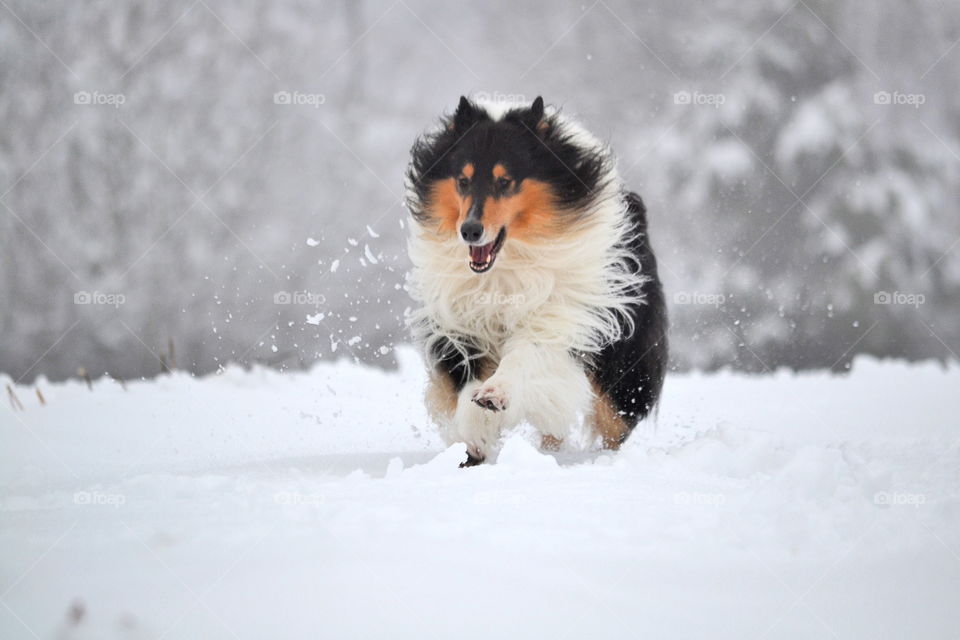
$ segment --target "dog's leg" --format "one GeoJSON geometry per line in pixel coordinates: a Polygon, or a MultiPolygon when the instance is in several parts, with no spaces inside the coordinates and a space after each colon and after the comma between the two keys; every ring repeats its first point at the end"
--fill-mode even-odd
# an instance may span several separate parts
{"type": "Polygon", "coordinates": [[[435,370],[430,377],[426,395],[426,403],[429,414],[439,428],[439,433],[445,444],[450,445],[461,442],[467,445],[467,460],[460,467],[474,466],[483,462],[490,452],[498,439],[503,416],[483,409],[471,400],[482,380],[469,381],[459,392],[450,376],[441,371],[435,370]]]}
{"type": "Polygon", "coordinates": [[[467,447],[467,459],[460,467],[474,466],[483,462],[489,454],[499,437],[502,418],[485,412],[471,401],[475,388],[495,369],[495,364],[488,358],[479,356],[477,350],[468,348],[470,357],[466,358],[447,341],[441,337],[434,345],[435,366],[431,369],[426,394],[426,406],[431,417],[439,427],[440,434],[446,444],[465,443],[467,447]]]}
{"type": "Polygon", "coordinates": [[[505,428],[526,420],[544,435],[561,440],[567,436],[580,415],[589,415],[593,397],[592,389],[583,366],[562,346],[541,345],[527,339],[513,339],[506,345],[503,357],[495,373],[484,382],[473,387],[471,400],[488,415],[502,416],[501,426],[505,428]]]}
{"type": "MultiPolygon", "coordinates": [[[[478,380],[473,380],[465,385],[459,394],[456,408],[451,427],[455,440],[466,442],[468,459],[462,466],[473,466],[482,462],[492,453],[499,439],[506,417],[505,412],[482,406],[474,401],[478,390],[484,383],[478,380]]],[[[489,404],[494,404],[492,399],[489,404]]]]}
{"type": "Polygon", "coordinates": [[[551,435],[544,434],[541,438],[541,450],[549,452],[559,452],[564,441],[551,435]]]}
{"type": "Polygon", "coordinates": [[[460,463],[459,468],[467,468],[480,465],[484,462],[484,458],[476,457],[469,447],[467,450],[467,458],[464,462],[460,463]]]}

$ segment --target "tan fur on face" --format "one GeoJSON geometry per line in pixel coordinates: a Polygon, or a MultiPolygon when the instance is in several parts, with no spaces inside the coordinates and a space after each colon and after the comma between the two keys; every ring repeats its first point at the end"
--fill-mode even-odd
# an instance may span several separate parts
{"type": "Polygon", "coordinates": [[[548,237],[559,231],[558,218],[555,212],[553,191],[546,183],[529,179],[522,182],[520,188],[514,194],[499,198],[488,197],[485,202],[482,221],[489,236],[494,237],[502,227],[507,227],[508,237],[530,242],[548,237]]]}
{"type": "MultiPolygon", "coordinates": [[[[502,227],[507,227],[507,237],[529,242],[550,237],[561,231],[555,206],[555,198],[551,187],[545,182],[527,179],[511,194],[498,198],[486,197],[482,219],[488,238],[493,239],[502,227]]],[[[455,179],[449,178],[434,183],[429,209],[441,235],[455,234],[465,220],[471,205],[472,197],[460,195],[455,179]]],[[[472,165],[465,165],[464,170],[465,176],[468,168],[472,169],[472,165]]],[[[502,164],[494,168],[494,176],[498,167],[503,169],[502,164]]],[[[505,172],[498,177],[506,176],[505,172]]]]}
{"type": "Polygon", "coordinates": [[[470,196],[464,197],[458,191],[455,179],[451,178],[439,181],[433,185],[429,210],[437,226],[438,235],[444,236],[456,233],[469,208],[471,200],[470,196]]]}
{"type": "Polygon", "coordinates": [[[522,182],[518,191],[510,196],[497,199],[488,198],[485,204],[483,222],[489,233],[496,234],[502,226],[507,226],[508,237],[530,242],[548,237],[559,232],[558,217],[554,204],[556,200],[551,187],[545,182],[529,179],[522,182]]]}

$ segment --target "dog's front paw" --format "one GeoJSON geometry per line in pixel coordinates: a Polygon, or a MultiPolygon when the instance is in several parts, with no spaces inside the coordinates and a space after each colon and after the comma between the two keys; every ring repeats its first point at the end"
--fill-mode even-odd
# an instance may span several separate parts
{"type": "Polygon", "coordinates": [[[502,411],[507,408],[508,402],[506,393],[497,383],[488,381],[476,389],[472,397],[472,401],[484,409],[492,411],[502,411]]]}
{"type": "Polygon", "coordinates": [[[481,464],[485,461],[486,456],[479,446],[468,444],[466,448],[467,460],[459,464],[459,468],[466,468],[476,466],[481,464]]]}

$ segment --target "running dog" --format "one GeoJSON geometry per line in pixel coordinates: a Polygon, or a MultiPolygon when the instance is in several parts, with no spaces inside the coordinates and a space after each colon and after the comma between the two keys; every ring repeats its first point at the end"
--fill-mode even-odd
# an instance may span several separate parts
{"type": "Polygon", "coordinates": [[[408,317],[416,340],[423,347],[429,369],[427,408],[448,444],[463,442],[467,448],[466,466],[478,465],[497,451],[499,437],[508,429],[525,421],[540,431],[546,448],[556,448],[582,420],[605,448],[618,448],[658,403],[667,364],[667,314],[656,259],[649,242],[645,207],[640,197],[623,186],[611,150],[572,119],[537,98],[530,104],[479,103],[462,96],[454,113],[415,141],[406,177],[407,205],[413,219],[409,250],[413,266],[407,286],[418,306],[408,317]]]}

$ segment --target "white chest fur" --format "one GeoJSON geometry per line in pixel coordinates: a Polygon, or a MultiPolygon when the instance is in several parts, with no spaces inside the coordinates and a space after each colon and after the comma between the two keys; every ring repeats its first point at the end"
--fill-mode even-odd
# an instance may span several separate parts
{"type": "Polygon", "coordinates": [[[623,245],[630,230],[619,195],[606,199],[586,218],[590,221],[561,238],[533,245],[507,240],[492,270],[480,275],[469,270],[467,246],[455,238],[441,240],[430,236],[431,231],[417,226],[410,240],[409,253],[414,264],[407,286],[420,307],[411,314],[410,321],[417,338],[428,343],[442,336],[457,345],[469,341],[497,360],[505,341],[521,333],[540,344],[558,345],[586,352],[596,351],[609,341],[619,337],[629,304],[636,304],[635,287],[645,279],[623,245]]]}

